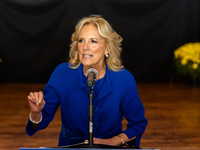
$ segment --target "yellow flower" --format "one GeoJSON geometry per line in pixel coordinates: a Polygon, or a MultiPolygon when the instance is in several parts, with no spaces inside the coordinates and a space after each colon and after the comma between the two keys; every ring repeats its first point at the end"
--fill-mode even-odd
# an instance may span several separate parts
{"type": "Polygon", "coordinates": [[[187,64],[187,60],[186,59],[182,59],[181,62],[182,65],[186,65],[187,64]]]}
{"type": "Polygon", "coordinates": [[[200,51],[200,43],[199,42],[195,42],[197,43],[194,43],[194,50],[199,53],[200,51]]]}
{"type": "Polygon", "coordinates": [[[200,46],[200,42],[197,42],[193,43],[187,43],[181,46],[174,51],[174,56],[176,63],[177,68],[179,72],[179,73],[188,74],[193,77],[197,76],[196,75],[200,76],[200,46]]]}
{"type": "Polygon", "coordinates": [[[193,63],[193,66],[192,66],[195,71],[198,67],[198,64],[197,63],[193,63]]]}
{"type": "Polygon", "coordinates": [[[178,58],[179,54],[178,55],[178,51],[174,51],[174,54],[175,58],[178,58]]]}

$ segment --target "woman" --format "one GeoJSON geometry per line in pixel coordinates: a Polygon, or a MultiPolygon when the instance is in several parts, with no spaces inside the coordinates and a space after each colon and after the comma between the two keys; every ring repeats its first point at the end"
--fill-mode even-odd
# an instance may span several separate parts
{"type": "Polygon", "coordinates": [[[79,21],[76,26],[75,31],[72,35],[72,42],[70,46],[69,63],[63,63],[57,67],[54,71],[45,87],[43,92],[31,92],[28,96],[28,100],[31,110],[29,120],[26,129],[27,135],[32,135],[39,130],[46,128],[53,118],[58,107],[61,106],[62,126],[60,134],[58,146],[64,146],[82,142],[86,139],[88,139],[88,106],[89,102],[88,95],[89,88],[86,83],[86,73],[88,69],[92,68],[96,69],[98,73],[96,83],[93,89],[94,93],[93,103],[94,107],[93,134],[93,144],[102,144],[116,146],[126,143],[137,146],[139,146],[141,137],[147,125],[147,121],[144,115],[144,108],[139,96],[134,78],[131,73],[124,69],[120,58],[122,38],[114,31],[107,21],[97,14],[84,18],[79,21]],[[123,116],[128,120],[127,129],[122,132],[122,124],[123,116]]]}

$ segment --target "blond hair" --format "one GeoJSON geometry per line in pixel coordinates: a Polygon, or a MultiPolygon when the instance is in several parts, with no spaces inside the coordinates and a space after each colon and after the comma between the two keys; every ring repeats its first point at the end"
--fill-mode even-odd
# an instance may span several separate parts
{"type": "Polygon", "coordinates": [[[70,46],[71,48],[69,54],[69,61],[70,65],[69,66],[74,69],[78,67],[80,65],[79,54],[77,44],[78,46],[78,40],[80,32],[84,25],[89,24],[94,24],[98,29],[99,33],[104,39],[106,43],[107,48],[109,53],[109,57],[105,57],[105,61],[109,69],[113,71],[118,71],[123,68],[122,62],[120,57],[121,55],[122,50],[121,45],[122,40],[121,36],[116,33],[112,28],[108,22],[99,15],[90,15],[92,16],[82,18],[76,25],[75,30],[75,31],[72,35],[71,41],[72,41],[71,45],[70,46]]]}

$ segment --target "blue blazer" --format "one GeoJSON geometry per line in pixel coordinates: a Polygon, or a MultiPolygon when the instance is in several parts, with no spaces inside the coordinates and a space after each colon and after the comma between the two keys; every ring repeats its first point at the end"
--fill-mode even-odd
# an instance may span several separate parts
{"type": "MultiPolygon", "coordinates": [[[[123,132],[127,135],[129,139],[135,136],[137,136],[136,140],[128,144],[139,146],[141,137],[147,125],[147,120],[145,117],[145,113],[143,105],[141,101],[137,90],[137,86],[134,78],[130,72],[124,69],[120,71],[116,72],[111,71],[106,66],[106,72],[105,77],[97,81],[94,87],[94,96],[93,101],[94,109],[93,132],[93,136],[99,138],[110,138],[119,134],[123,132]],[[128,120],[127,129],[122,132],[122,122],[124,116],[128,120]]],[[[58,146],[62,146],[69,145],[82,142],[86,139],[88,139],[88,110],[89,100],[88,96],[89,88],[86,83],[86,78],[83,73],[83,68],[82,64],[76,69],[70,69],[68,63],[62,63],[55,69],[50,78],[43,91],[44,95],[44,99],[46,103],[42,111],[42,116],[43,118],[36,130],[31,126],[30,119],[28,122],[26,129],[27,134],[31,136],[32,135],[39,130],[46,128],[53,118],[59,106],[61,106],[61,113],[62,125],[59,140],[58,146]]]]}

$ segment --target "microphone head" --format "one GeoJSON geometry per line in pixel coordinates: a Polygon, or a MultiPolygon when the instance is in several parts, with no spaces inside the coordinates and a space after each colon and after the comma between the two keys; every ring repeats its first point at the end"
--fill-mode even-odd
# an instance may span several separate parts
{"type": "Polygon", "coordinates": [[[92,68],[90,68],[89,70],[88,68],[86,75],[87,73],[87,77],[91,71],[92,72],[96,75],[94,76],[97,77],[98,73],[96,69],[92,68]]]}
{"type": "Polygon", "coordinates": [[[96,82],[96,78],[98,74],[97,70],[93,68],[92,68],[88,69],[88,70],[86,74],[87,74],[87,83],[88,87],[93,87],[94,86],[96,82]]]}

